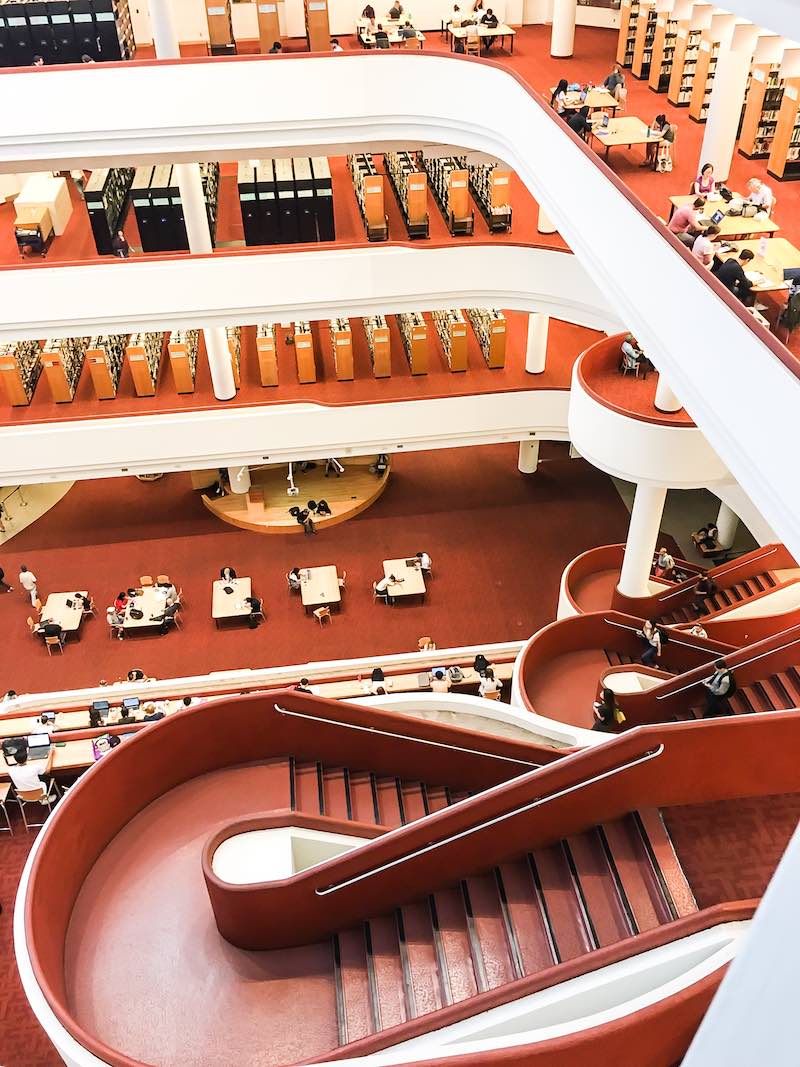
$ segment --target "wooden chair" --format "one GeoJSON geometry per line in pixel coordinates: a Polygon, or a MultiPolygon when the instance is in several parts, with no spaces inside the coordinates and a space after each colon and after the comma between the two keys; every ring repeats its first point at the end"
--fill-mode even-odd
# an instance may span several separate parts
{"type": "Polygon", "coordinates": [[[389,600],[388,591],[379,591],[377,588],[377,581],[373,581],[372,585],[373,589],[373,596],[374,600],[382,600],[388,603],[389,600]]]}
{"type": "Polygon", "coordinates": [[[26,620],[29,628],[30,633],[34,636],[38,636],[35,623],[32,617],[28,616],[26,620]]]}
{"type": "Polygon", "coordinates": [[[332,623],[332,618],[331,611],[329,606],[321,606],[313,611],[313,615],[322,627],[326,619],[332,623]]]}
{"type": "Polygon", "coordinates": [[[485,693],[483,698],[489,700],[500,700],[500,690],[496,690],[494,691],[488,691],[485,693]]]}
{"type": "Polygon", "coordinates": [[[163,574],[159,574],[156,578],[156,585],[172,585],[171,580],[168,575],[163,574]]]}
{"type": "Polygon", "coordinates": [[[49,637],[45,636],[44,641],[50,657],[52,654],[52,647],[57,646],[63,656],[63,642],[61,636],[53,636],[49,637]]]}
{"type": "Polygon", "coordinates": [[[42,608],[42,604],[41,600],[37,598],[33,604],[34,608],[37,612],[37,613],[41,614],[42,608]]]}
{"type": "Polygon", "coordinates": [[[432,638],[428,636],[422,637],[418,640],[418,651],[425,652],[435,651],[436,647],[432,638]]]}
{"type": "Polygon", "coordinates": [[[95,604],[92,597],[90,595],[88,607],[85,606],[82,613],[82,617],[85,618],[90,616],[94,618],[95,612],[95,604]]]}
{"type": "Polygon", "coordinates": [[[418,37],[406,39],[404,47],[411,50],[422,50],[422,42],[418,37]]]}
{"type": "Polygon", "coordinates": [[[480,36],[476,34],[468,34],[465,39],[465,54],[479,56],[481,55],[481,47],[480,36]]]}
{"type": "Polygon", "coordinates": [[[15,798],[18,805],[26,833],[32,828],[41,828],[44,824],[44,820],[39,823],[29,822],[25,812],[26,807],[33,804],[39,805],[49,814],[50,806],[59,799],[54,781],[52,778],[47,785],[43,784],[39,789],[27,791],[15,790],[15,798]]]}
{"type": "Polygon", "coordinates": [[[625,110],[627,101],[628,91],[624,86],[619,86],[616,92],[616,98],[619,105],[615,112],[619,114],[625,110]]]}
{"type": "Polygon", "coordinates": [[[347,574],[346,569],[342,574],[342,575],[338,577],[338,584],[340,589],[345,590],[347,574]]]}
{"type": "Polygon", "coordinates": [[[188,606],[186,601],[182,587],[179,587],[177,593],[177,599],[180,604],[182,609],[188,606]]]}
{"type": "Polygon", "coordinates": [[[144,575],[140,577],[140,586],[144,588],[153,586],[153,580],[152,576],[148,575],[144,575]]]}
{"type": "Polygon", "coordinates": [[[13,837],[13,830],[11,824],[9,815],[6,804],[11,787],[10,782],[0,783],[0,806],[7,825],[4,827],[0,826],[0,831],[5,832],[9,832],[13,837]]]}

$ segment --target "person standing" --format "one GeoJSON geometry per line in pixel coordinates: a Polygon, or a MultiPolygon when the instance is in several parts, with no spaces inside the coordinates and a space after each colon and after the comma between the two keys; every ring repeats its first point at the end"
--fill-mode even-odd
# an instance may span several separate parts
{"type": "Polygon", "coordinates": [[[14,588],[5,582],[5,573],[2,567],[0,567],[0,592],[6,592],[10,591],[14,588]]]}
{"type": "Polygon", "coordinates": [[[650,620],[646,620],[638,634],[645,641],[645,649],[641,656],[641,664],[651,666],[660,657],[662,649],[662,637],[659,628],[650,620]]]}
{"type": "Polygon", "coordinates": [[[735,684],[732,673],[726,666],[724,659],[719,659],[714,662],[715,671],[708,679],[703,680],[702,684],[706,690],[706,706],[702,718],[716,717],[726,713],[724,707],[735,690],[735,684]]]}
{"type": "Polygon", "coordinates": [[[128,258],[130,254],[130,246],[122,230],[118,230],[112,240],[112,248],[115,256],[119,258],[128,258]]]}
{"type": "Polygon", "coordinates": [[[25,565],[21,565],[19,576],[19,580],[20,584],[30,596],[31,602],[34,606],[38,598],[37,577],[25,565]]]}

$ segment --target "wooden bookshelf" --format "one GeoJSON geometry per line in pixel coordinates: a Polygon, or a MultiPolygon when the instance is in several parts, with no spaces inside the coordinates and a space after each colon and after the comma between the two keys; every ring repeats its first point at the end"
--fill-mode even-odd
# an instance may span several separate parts
{"type": "Polygon", "coordinates": [[[769,158],[781,106],[784,89],[784,82],[780,75],[780,66],[771,64],[755,64],[751,70],[750,85],[745,107],[738,145],[739,152],[748,158],[769,158]]]}
{"type": "Polygon", "coordinates": [[[391,377],[391,344],[389,330],[384,316],[377,315],[363,318],[362,322],[370,350],[373,373],[376,378],[391,377]]]}
{"type": "Polygon", "coordinates": [[[126,351],[126,359],[131,373],[137,397],[149,397],[155,394],[167,334],[163,332],[144,332],[130,336],[126,351]]]}
{"type": "Polygon", "coordinates": [[[480,345],[487,366],[492,369],[503,368],[505,363],[507,334],[507,321],[502,311],[496,309],[470,308],[465,310],[480,345]]]}
{"type": "Polygon", "coordinates": [[[689,106],[691,99],[697,59],[702,31],[692,27],[679,25],[676,36],[671,75],[668,90],[668,101],[676,106],[689,106]]]}
{"type": "Polygon", "coordinates": [[[293,324],[294,334],[294,343],[298,380],[302,385],[316,382],[317,378],[313,338],[311,331],[310,323],[306,321],[298,321],[293,324]]]}
{"type": "Polygon", "coordinates": [[[281,38],[277,0],[257,0],[256,4],[259,36],[259,49],[262,54],[267,54],[275,41],[280,42],[281,38]]]}
{"type": "Polygon", "coordinates": [[[198,330],[173,331],[168,345],[168,352],[171,369],[176,390],[180,394],[187,394],[195,392],[195,387],[199,334],[198,330]]]}
{"type": "Polygon", "coordinates": [[[425,374],[428,370],[428,327],[423,316],[420,312],[410,312],[397,315],[397,322],[401,335],[406,355],[412,375],[425,374]]]}
{"type": "Polygon", "coordinates": [[[349,319],[338,318],[340,319],[329,320],[330,337],[333,354],[336,377],[338,381],[353,380],[354,374],[352,335],[349,319]]]}
{"type": "Polygon", "coordinates": [[[265,387],[278,386],[278,370],[276,344],[274,327],[270,324],[261,324],[257,327],[256,340],[256,347],[261,385],[265,387]]]}
{"type": "Polygon", "coordinates": [[[721,45],[719,40],[714,40],[714,31],[708,30],[701,33],[692,88],[689,113],[691,118],[699,122],[706,122],[715,72],[717,59],[721,45]]]}
{"type": "Polygon", "coordinates": [[[130,335],[105,335],[91,338],[86,349],[86,358],[94,390],[98,399],[112,399],[116,397],[130,335]]]}
{"type": "Polygon", "coordinates": [[[241,326],[226,327],[226,333],[229,351],[231,356],[232,370],[236,389],[240,389],[241,379],[241,326]]]}
{"type": "Polygon", "coordinates": [[[45,341],[42,352],[42,362],[46,379],[54,402],[63,403],[72,401],[78,386],[85,358],[86,349],[89,337],[45,341]]]}
{"type": "Polygon", "coordinates": [[[43,368],[39,343],[33,340],[0,345],[0,379],[8,401],[11,406],[26,406],[30,403],[43,368]]]}
{"type": "Polygon", "coordinates": [[[780,180],[800,180],[800,77],[786,78],[783,89],[782,99],[767,166],[769,174],[780,180]]]}
{"type": "Polygon", "coordinates": [[[306,35],[310,52],[330,51],[330,34],[328,5],[327,0],[304,0],[306,35]]]}
{"type": "Polygon", "coordinates": [[[634,41],[634,55],[631,67],[633,75],[638,78],[648,78],[652,61],[654,40],[657,28],[657,14],[653,5],[641,7],[636,23],[636,29],[634,41]]]}
{"type": "Polygon", "coordinates": [[[660,93],[668,91],[672,70],[678,31],[681,27],[688,28],[688,21],[674,19],[667,13],[662,12],[657,15],[655,35],[653,40],[652,57],[648,79],[648,86],[654,91],[660,93]]]}
{"type": "Polygon", "coordinates": [[[449,309],[447,310],[433,310],[432,315],[449,368],[453,372],[467,371],[467,331],[466,322],[460,310],[449,309]]]}
{"type": "Polygon", "coordinates": [[[632,65],[634,57],[634,50],[639,12],[639,0],[622,0],[620,8],[620,24],[616,60],[618,64],[628,67],[632,65]]]}
{"type": "Polygon", "coordinates": [[[231,7],[231,0],[206,0],[205,6],[209,36],[209,46],[211,51],[230,49],[234,44],[231,7]]]}
{"type": "Polygon", "coordinates": [[[388,239],[388,220],[385,209],[384,186],[384,176],[378,173],[371,153],[360,153],[347,156],[348,165],[353,183],[354,190],[368,239],[372,241],[380,241],[388,239]]]}

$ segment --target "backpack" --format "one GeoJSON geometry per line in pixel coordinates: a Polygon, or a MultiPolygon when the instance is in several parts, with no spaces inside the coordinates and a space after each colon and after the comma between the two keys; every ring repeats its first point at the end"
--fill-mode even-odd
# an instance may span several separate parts
{"type": "Polygon", "coordinates": [[[780,324],[791,334],[800,324],[800,284],[795,284],[790,291],[788,296],[787,303],[780,316],[780,324]]]}

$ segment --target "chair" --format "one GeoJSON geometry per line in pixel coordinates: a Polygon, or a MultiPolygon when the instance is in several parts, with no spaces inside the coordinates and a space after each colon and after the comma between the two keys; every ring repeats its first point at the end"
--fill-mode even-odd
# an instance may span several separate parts
{"type": "Polygon", "coordinates": [[[483,698],[489,700],[500,700],[500,690],[496,690],[494,691],[488,691],[484,693],[483,698]]]}
{"type": "Polygon", "coordinates": [[[266,621],[266,617],[265,613],[263,609],[263,600],[259,600],[259,607],[257,611],[251,611],[250,616],[256,618],[261,617],[262,621],[266,621]]]}
{"type": "Polygon", "coordinates": [[[15,791],[15,798],[18,805],[26,833],[32,828],[39,828],[44,825],[44,821],[39,823],[29,822],[25,813],[26,807],[33,804],[39,805],[49,811],[50,806],[59,799],[55,782],[52,778],[47,785],[42,784],[39,789],[28,791],[15,791]]]}
{"type": "Polygon", "coordinates": [[[156,578],[156,585],[172,585],[171,581],[168,575],[163,574],[159,574],[156,578]]]}
{"type": "Polygon", "coordinates": [[[140,577],[140,586],[144,588],[153,586],[153,580],[152,576],[148,575],[144,575],[140,577]]]}
{"type": "Polygon", "coordinates": [[[418,640],[418,651],[423,652],[427,652],[434,651],[436,648],[435,644],[432,638],[428,636],[422,637],[418,640]]]}
{"type": "Polygon", "coordinates": [[[26,620],[29,628],[30,633],[34,636],[38,636],[36,626],[32,617],[28,616],[26,620]]]}
{"type": "Polygon", "coordinates": [[[63,641],[61,636],[45,636],[44,641],[50,657],[52,654],[52,647],[57,646],[63,656],[63,641]]]}
{"type": "Polygon", "coordinates": [[[11,787],[10,782],[0,783],[0,806],[7,825],[6,827],[0,827],[0,831],[9,832],[13,837],[13,830],[10,821],[10,819],[6,804],[11,787]]]}
{"type": "Polygon", "coordinates": [[[413,38],[406,38],[404,47],[407,49],[414,50],[422,50],[422,44],[421,40],[417,37],[413,38]]]}
{"type": "Polygon", "coordinates": [[[616,110],[618,114],[625,110],[628,94],[628,90],[623,86],[618,86],[616,92],[616,96],[619,106],[616,110]]]}
{"type": "Polygon", "coordinates": [[[291,581],[288,572],[286,575],[287,585],[290,592],[295,593],[300,593],[301,589],[299,585],[293,585],[291,581]]]}
{"type": "Polygon", "coordinates": [[[342,575],[338,577],[338,584],[340,589],[345,589],[347,574],[346,569],[342,574],[342,575]]]}
{"type": "Polygon", "coordinates": [[[331,611],[329,606],[321,606],[313,611],[314,616],[320,624],[320,626],[323,626],[326,619],[332,623],[332,618],[331,611]]]}
{"type": "Polygon", "coordinates": [[[480,36],[476,34],[468,34],[465,39],[465,55],[471,55],[480,56],[481,54],[480,36]]]}
{"type": "Polygon", "coordinates": [[[180,604],[182,609],[188,606],[186,601],[182,587],[178,587],[177,599],[180,604]]]}
{"type": "Polygon", "coordinates": [[[379,591],[377,587],[377,581],[373,581],[373,593],[374,601],[378,599],[388,602],[388,591],[379,591]]]}
{"type": "Polygon", "coordinates": [[[85,618],[89,616],[94,617],[95,613],[95,604],[92,597],[90,595],[89,600],[89,605],[84,607],[82,614],[82,617],[85,618]]]}
{"type": "Polygon", "coordinates": [[[42,604],[41,600],[37,598],[33,603],[33,605],[37,613],[41,614],[42,608],[42,604]]]}

